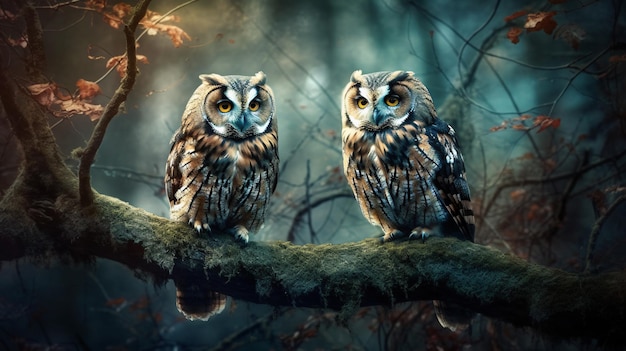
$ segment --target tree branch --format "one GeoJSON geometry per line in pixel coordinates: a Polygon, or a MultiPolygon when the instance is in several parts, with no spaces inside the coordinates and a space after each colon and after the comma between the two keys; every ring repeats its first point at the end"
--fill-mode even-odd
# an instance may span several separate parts
{"type": "Polygon", "coordinates": [[[13,206],[14,201],[2,201],[0,216],[0,258],[7,261],[29,255],[37,258],[62,255],[80,259],[106,258],[119,262],[160,282],[169,279],[178,284],[193,283],[205,289],[217,291],[243,300],[274,305],[329,308],[341,310],[343,318],[349,317],[359,306],[392,304],[406,301],[434,299],[452,301],[477,312],[521,326],[532,326],[547,334],[564,337],[602,338],[616,343],[623,342],[622,331],[626,326],[626,272],[597,275],[578,275],[528,263],[521,259],[483,246],[450,238],[430,238],[426,243],[408,242],[380,244],[376,238],[338,245],[294,245],[287,242],[253,242],[242,248],[227,234],[198,239],[191,227],[153,215],[110,197],[95,195],[95,216],[81,216],[81,206],[75,201],[58,201],[49,221],[13,206]]]}
{"type": "Polygon", "coordinates": [[[90,179],[90,168],[94,161],[96,153],[102,142],[108,126],[111,121],[117,114],[121,105],[125,102],[133,87],[137,76],[136,59],[136,42],[134,33],[140,20],[145,16],[150,0],[142,0],[135,8],[131,17],[129,24],[124,26],[124,32],[126,39],[126,54],[127,66],[125,74],[117,90],[109,102],[106,106],[102,116],[99,120],[82,154],[79,167],[79,192],[82,206],[85,207],[92,205],[94,196],[91,188],[90,179]]]}

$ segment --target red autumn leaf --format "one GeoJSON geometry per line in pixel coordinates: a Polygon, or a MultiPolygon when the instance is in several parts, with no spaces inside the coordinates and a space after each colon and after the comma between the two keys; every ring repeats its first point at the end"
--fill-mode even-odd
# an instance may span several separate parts
{"type": "Polygon", "coordinates": [[[511,191],[510,196],[511,200],[516,201],[523,199],[524,195],[526,194],[526,190],[522,189],[519,189],[511,191]]]}
{"type": "Polygon", "coordinates": [[[25,34],[16,39],[14,39],[10,37],[7,38],[7,43],[8,41],[9,45],[14,47],[19,46],[23,48],[26,48],[28,45],[28,40],[26,35],[25,34]]]}
{"type": "Polygon", "coordinates": [[[85,0],[84,6],[87,8],[95,10],[99,12],[100,12],[104,9],[106,5],[106,1],[104,0],[87,0],[86,2],[85,0]]]}
{"type": "Polygon", "coordinates": [[[57,110],[51,110],[54,116],[60,118],[69,118],[75,115],[85,115],[89,117],[91,121],[96,121],[102,116],[104,109],[102,105],[97,105],[88,103],[82,100],[66,100],[52,106],[60,108],[57,110]]]}
{"type": "Polygon", "coordinates": [[[531,160],[535,158],[535,154],[531,152],[527,152],[520,156],[516,158],[519,160],[531,160]]]}
{"type": "Polygon", "coordinates": [[[55,83],[46,83],[42,84],[37,84],[29,86],[28,88],[32,95],[38,103],[45,107],[57,118],[69,118],[75,115],[80,114],[89,116],[92,121],[99,119],[104,111],[103,107],[99,105],[90,104],[80,99],[72,99],[72,97],[61,92],[60,92],[55,83]]]}
{"type": "Polygon", "coordinates": [[[175,48],[181,47],[179,46],[183,44],[184,40],[191,40],[191,37],[183,30],[179,27],[171,25],[167,25],[165,30],[173,44],[175,48]]]}
{"type": "Polygon", "coordinates": [[[119,18],[123,18],[127,16],[130,12],[132,10],[132,6],[128,4],[124,3],[118,3],[113,6],[113,11],[119,18]]]}
{"type": "Polygon", "coordinates": [[[39,104],[46,107],[50,106],[54,101],[58,100],[56,93],[57,89],[56,84],[52,83],[43,83],[41,84],[34,84],[27,87],[30,93],[39,104]]]}
{"type": "Polygon", "coordinates": [[[141,297],[133,303],[131,304],[130,309],[134,311],[142,309],[144,309],[149,306],[149,302],[150,302],[147,296],[143,296],[141,297]]]}
{"type": "Polygon", "coordinates": [[[126,301],[127,300],[123,297],[119,297],[121,298],[111,299],[107,300],[106,303],[107,306],[116,307],[121,305],[125,303],[126,301]]]}
{"type": "Polygon", "coordinates": [[[506,22],[509,22],[515,19],[525,15],[527,14],[527,11],[525,10],[519,10],[508,16],[504,18],[505,23],[506,22]]]}
{"type": "Polygon", "coordinates": [[[626,62],[626,54],[621,54],[623,55],[614,55],[610,56],[608,60],[609,60],[610,63],[626,62]]]}
{"type": "MultiPolygon", "coordinates": [[[[127,59],[125,55],[117,55],[119,56],[114,56],[109,59],[106,64],[106,69],[116,66],[116,70],[120,76],[120,77],[124,77],[126,73],[127,65],[127,59]]],[[[136,59],[138,63],[148,64],[149,62],[146,56],[142,55],[136,55],[136,59]]]]}
{"type": "Polygon", "coordinates": [[[552,118],[548,116],[542,115],[535,117],[533,123],[534,127],[539,126],[537,133],[539,133],[550,127],[557,129],[560,125],[560,119],[558,118],[552,118]]]}
{"type": "Polygon", "coordinates": [[[557,22],[553,18],[557,13],[555,10],[550,12],[543,12],[531,13],[527,15],[527,19],[524,28],[526,28],[528,32],[531,32],[543,30],[546,34],[551,34],[557,26],[557,22]]]}
{"type": "Polygon", "coordinates": [[[120,26],[123,22],[123,20],[114,14],[112,13],[108,13],[108,12],[103,14],[103,19],[107,24],[113,28],[118,29],[120,28],[120,26]]]}
{"type": "Polygon", "coordinates": [[[185,31],[179,27],[174,25],[163,23],[166,22],[177,22],[180,20],[178,16],[171,15],[167,16],[163,16],[153,11],[149,11],[140,22],[141,25],[148,29],[148,35],[155,35],[159,33],[163,34],[167,34],[175,47],[179,47],[183,44],[184,40],[191,40],[190,36],[185,31]]]}
{"type": "Polygon", "coordinates": [[[528,220],[531,220],[540,219],[538,218],[542,211],[541,212],[541,208],[538,204],[534,203],[532,204],[531,204],[527,211],[527,216],[526,216],[528,220]]]}
{"type": "Polygon", "coordinates": [[[89,100],[96,96],[102,92],[98,84],[94,82],[83,80],[85,79],[79,79],[76,83],[76,85],[79,90],[79,96],[81,100],[89,100]]]}
{"type": "Polygon", "coordinates": [[[523,29],[518,27],[511,27],[507,33],[507,37],[513,44],[517,44],[519,41],[519,36],[523,33],[523,29]]]}
{"type": "Polygon", "coordinates": [[[502,122],[500,125],[491,127],[489,130],[489,131],[494,132],[501,130],[503,130],[507,128],[507,126],[506,122],[502,122]]]}

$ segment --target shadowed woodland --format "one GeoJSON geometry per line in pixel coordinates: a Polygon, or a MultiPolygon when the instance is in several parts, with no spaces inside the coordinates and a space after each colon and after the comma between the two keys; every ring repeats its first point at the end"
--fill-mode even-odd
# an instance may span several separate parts
{"type": "Polygon", "coordinates": [[[569,0],[462,2],[380,1],[211,1],[114,3],[99,0],[23,1],[0,0],[0,348],[5,349],[185,349],[234,350],[253,349],[458,350],[462,349],[565,350],[621,349],[626,325],[626,203],[626,188],[623,171],[626,166],[626,15],[620,0],[580,1],[569,0]],[[402,69],[413,70],[431,91],[440,117],[455,127],[464,155],[476,221],[476,244],[440,238],[379,244],[380,233],[363,218],[344,177],[341,162],[340,93],[355,68],[367,72],[402,69]],[[242,248],[228,234],[198,237],[190,227],[169,221],[162,177],[170,139],[201,73],[252,74],[263,69],[277,98],[281,174],[264,227],[242,248]],[[189,282],[231,296],[226,310],[205,322],[187,320],[175,309],[175,285],[189,282]],[[469,329],[455,332],[439,327],[432,306],[433,299],[455,302],[477,313],[469,329]]]}

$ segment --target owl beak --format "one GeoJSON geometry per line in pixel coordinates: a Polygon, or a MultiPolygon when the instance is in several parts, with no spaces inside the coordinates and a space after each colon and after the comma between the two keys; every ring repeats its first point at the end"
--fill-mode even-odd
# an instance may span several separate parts
{"type": "Polygon", "coordinates": [[[242,114],[237,120],[232,123],[239,133],[243,135],[246,131],[248,129],[252,126],[247,115],[246,114],[242,114]]]}
{"type": "Polygon", "coordinates": [[[390,117],[388,113],[381,111],[377,108],[375,108],[373,112],[373,114],[372,118],[375,125],[379,126],[386,122],[389,118],[390,117]]]}

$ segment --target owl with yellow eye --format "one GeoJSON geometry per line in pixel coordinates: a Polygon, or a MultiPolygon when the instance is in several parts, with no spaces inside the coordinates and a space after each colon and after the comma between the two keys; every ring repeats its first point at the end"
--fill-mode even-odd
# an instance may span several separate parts
{"type": "Polygon", "coordinates": [[[277,127],[273,92],[266,82],[266,76],[262,71],[252,76],[224,76],[216,74],[200,75],[202,83],[191,96],[182,117],[182,124],[173,137],[171,150],[167,161],[165,183],[170,206],[170,219],[190,223],[198,232],[231,231],[238,240],[248,243],[249,233],[256,233],[263,223],[270,198],[277,184],[279,161],[277,127]]]}
{"type": "Polygon", "coordinates": [[[465,171],[464,163],[453,128],[437,117],[431,96],[426,88],[411,72],[401,71],[364,74],[360,71],[355,71],[344,91],[342,107],[342,136],[344,172],[366,219],[384,230],[383,241],[390,241],[399,237],[425,238],[432,234],[447,235],[473,241],[474,223],[465,171]]]}
{"type": "MultiPolygon", "coordinates": [[[[456,237],[462,240],[474,241],[474,219],[470,201],[469,187],[465,175],[464,161],[453,128],[437,116],[431,95],[421,81],[408,71],[379,72],[368,74],[356,70],[344,90],[342,104],[342,142],[344,173],[365,218],[371,223],[380,227],[383,231],[382,242],[389,242],[401,237],[418,238],[424,240],[431,235],[456,237]]],[[[466,327],[473,316],[471,312],[455,304],[442,301],[434,301],[435,311],[440,324],[453,330],[466,327]]]]}

